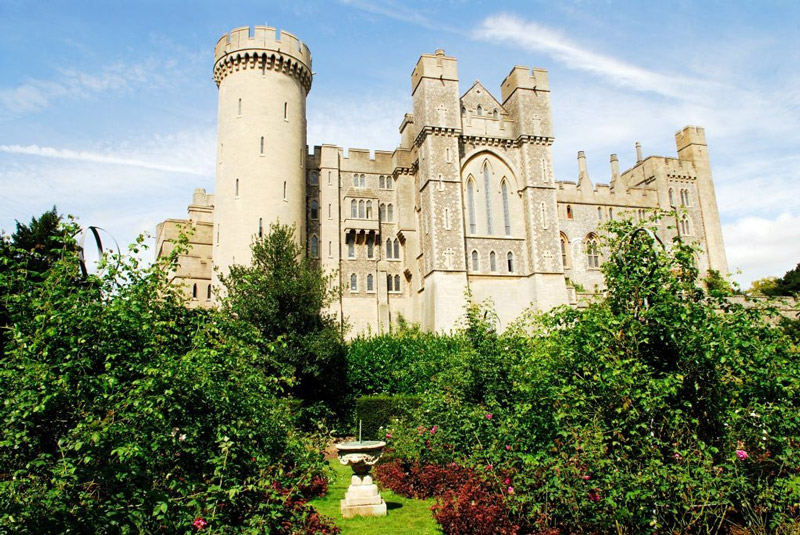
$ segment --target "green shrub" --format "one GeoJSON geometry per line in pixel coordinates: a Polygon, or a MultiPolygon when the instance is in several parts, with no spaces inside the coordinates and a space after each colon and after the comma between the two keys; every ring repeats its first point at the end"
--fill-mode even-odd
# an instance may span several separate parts
{"type": "Polygon", "coordinates": [[[400,419],[408,417],[411,412],[421,404],[421,397],[411,395],[376,395],[374,396],[363,396],[356,399],[355,407],[356,425],[356,435],[358,431],[358,422],[361,422],[361,433],[364,440],[385,439],[386,431],[392,419],[400,419]]]}

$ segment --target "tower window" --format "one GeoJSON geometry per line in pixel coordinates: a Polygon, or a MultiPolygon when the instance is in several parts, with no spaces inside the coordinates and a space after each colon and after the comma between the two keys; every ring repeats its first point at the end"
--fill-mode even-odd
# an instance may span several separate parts
{"type": "Polygon", "coordinates": [[[566,208],[566,218],[569,220],[573,219],[573,214],[571,205],[567,205],[566,208]]]}
{"type": "Polygon", "coordinates": [[[504,180],[501,185],[502,200],[503,204],[504,218],[505,235],[510,237],[511,233],[511,228],[509,208],[508,191],[507,184],[505,180],[504,180]]]}
{"type": "Polygon", "coordinates": [[[193,284],[192,293],[192,298],[196,300],[197,298],[197,283],[193,284]]]}
{"type": "Polygon", "coordinates": [[[613,220],[614,218],[613,212],[613,208],[609,208],[608,211],[608,216],[609,220],[613,220]]]}
{"type": "Polygon", "coordinates": [[[598,220],[601,221],[602,221],[603,218],[602,213],[602,209],[603,208],[599,207],[597,209],[598,220]]]}
{"type": "Polygon", "coordinates": [[[391,239],[387,238],[386,243],[386,257],[387,259],[391,259],[393,258],[392,253],[392,244],[391,239]]]}
{"type": "Polygon", "coordinates": [[[382,222],[386,221],[386,205],[384,204],[380,204],[379,207],[379,218],[382,222]]]}
{"type": "Polygon", "coordinates": [[[388,222],[392,222],[394,218],[393,210],[393,206],[392,204],[388,204],[387,209],[387,220],[388,222]]]}
{"type": "Polygon", "coordinates": [[[494,119],[498,119],[499,118],[499,114],[497,109],[494,109],[493,112],[493,117],[494,119]]]}
{"type": "Polygon", "coordinates": [[[367,292],[374,292],[374,279],[372,274],[368,274],[366,284],[367,282],[367,292]]]}
{"type": "Polygon", "coordinates": [[[319,240],[316,235],[312,235],[310,241],[310,253],[312,258],[319,258],[319,240]]]}
{"type": "Polygon", "coordinates": [[[393,290],[393,279],[392,275],[387,275],[387,290],[388,292],[392,292],[393,290]]]}
{"type": "Polygon", "coordinates": [[[446,230],[450,230],[451,229],[449,208],[445,208],[444,213],[444,226],[446,230]]]}
{"type": "Polygon", "coordinates": [[[674,197],[674,193],[672,188],[670,188],[668,193],[669,195],[669,203],[671,207],[674,207],[675,206],[674,197]]]}
{"type": "Polygon", "coordinates": [[[263,237],[263,219],[261,218],[259,218],[258,223],[258,237],[261,238],[263,237]]]}
{"type": "Polygon", "coordinates": [[[310,176],[310,181],[311,185],[318,185],[318,176],[317,172],[312,172],[310,176]]]}
{"type": "Polygon", "coordinates": [[[238,197],[239,195],[239,181],[238,177],[235,181],[235,196],[238,197]]]}
{"type": "Polygon", "coordinates": [[[349,233],[346,238],[346,243],[348,251],[348,258],[355,258],[354,235],[351,233],[349,233]]]}
{"type": "Polygon", "coordinates": [[[358,204],[358,216],[361,220],[365,218],[365,203],[362,199],[358,204]]]}
{"type": "Polygon", "coordinates": [[[353,219],[357,218],[357,202],[354,198],[352,201],[351,199],[351,218],[353,218],[353,219]]]}
{"type": "Polygon", "coordinates": [[[373,201],[369,200],[366,203],[366,219],[372,219],[372,202],[373,201]]]}
{"type": "Polygon", "coordinates": [[[287,121],[288,121],[288,104],[286,101],[284,104],[284,120],[287,121]]]}
{"type": "Polygon", "coordinates": [[[260,154],[263,155],[264,155],[265,149],[265,138],[262,136],[260,139],[260,154]]]}
{"type": "Polygon", "coordinates": [[[371,259],[374,257],[374,237],[372,234],[368,235],[366,240],[367,248],[367,257],[371,259]]]}
{"type": "Polygon", "coordinates": [[[353,186],[357,188],[358,186],[359,188],[359,179],[358,174],[354,174],[353,179],[353,186]]]}
{"type": "Polygon", "coordinates": [[[353,292],[357,292],[358,290],[358,278],[357,276],[354,272],[350,277],[350,291],[353,292]]]}
{"type": "Polygon", "coordinates": [[[388,176],[386,178],[386,188],[392,190],[394,185],[394,180],[392,177],[388,176]]]}
{"type": "Polygon", "coordinates": [[[514,273],[514,264],[513,253],[508,251],[507,256],[507,264],[508,272],[510,273],[514,273]]]}
{"type": "Polygon", "coordinates": [[[477,107],[477,108],[476,112],[478,116],[482,116],[483,112],[482,106],[479,104],[477,107]]]}
{"type": "Polygon", "coordinates": [[[310,217],[313,221],[318,219],[318,203],[315,199],[311,201],[310,206],[310,217]]]}
{"type": "Polygon", "coordinates": [[[360,175],[359,183],[359,187],[361,188],[365,188],[365,175],[363,174],[360,175]]]}
{"type": "Polygon", "coordinates": [[[476,272],[479,271],[479,256],[477,251],[473,250],[471,254],[472,266],[472,270],[476,272]]]}
{"type": "Polygon", "coordinates": [[[393,252],[394,256],[393,257],[394,259],[398,259],[400,258],[399,245],[399,240],[395,239],[393,243],[393,252]]]}
{"type": "Polygon", "coordinates": [[[597,238],[591,233],[587,238],[586,242],[586,246],[587,262],[589,268],[599,268],[600,264],[599,249],[597,238]]]}
{"type": "Polygon", "coordinates": [[[379,188],[384,189],[385,189],[386,185],[385,183],[385,179],[384,175],[380,175],[379,178],[379,188]]]}
{"type": "Polygon", "coordinates": [[[493,273],[497,271],[496,259],[496,255],[494,251],[490,251],[490,269],[493,273]]]}
{"type": "Polygon", "coordinates": [[[283,183],[283,200],[286,201],[287,199],[287,183],[285,180],[283,183]]]}
{"type": "Polygon", "coordinates": [[[207,285],[207,300],[210,300],[211,298],[212,291],[211,290],[211,284],[207,285]]]}
{"type": "Polygon", "coordinates": [[[570,269],[569,254],[569,243],[567,237],[562,233],[560,237],[561,256],[562,260],[562,265],[564,269],[570,269]]]}
{"type": "Polygon", "coordinates": [[[399,275],[395,275],[394,278],[394,290],[395,292],[399,292],[401,291],[400,284],[400,279],[399,275]]]}
{"type": "Polygon", "coordinates": [[[475,190],[474,182],[471,177],[468,180],[467,188],[468,200],[468,206],[470,231],[471,235],[476,233],[476,216],[475,209],[474,188],[475,190]]]}
{"type": "Polygon", "coordinates": [[[488,164],[484,164],[484,177],[485,197],[487,224],[487,234],[492,236],[493,231],[491,203],[490,190],[490,182],[489,169],[488,164]]]}
{"type": "Polygon", "coordinates": [[[238,109],[237,113],[239,117],[240,116],[242,115],[242,100],[240,97],[238,100],[238,109]]]}

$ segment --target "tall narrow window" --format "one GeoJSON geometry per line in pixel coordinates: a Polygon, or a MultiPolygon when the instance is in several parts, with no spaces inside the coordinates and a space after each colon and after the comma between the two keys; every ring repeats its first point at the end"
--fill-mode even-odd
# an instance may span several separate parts
{"type": "Polygon", "coordinates": [[[369,200],[366,203],[366,218],[368,219],[372,219],[372,202],[373,201],[369,200]]]}
{"type": "Polygon", "coordinates": [[[284,120],[287,120],[288,122],[288,104],[286,101],[284,104],[284,120]]]}
{"type": "Polygon", "coordinates": [[[400,279],[399,275],[395,275],[394,278],[394,291],[396,292],[400,292],[401,288],[400,287],[400,279]]]}
{"type": "Polygon", "coordinates": [[[602,213],[602,208],[600,207],[597,208],[597,212],[598,220],[601,221],[602,221],[603,218],[602,213]]]}
{"type": "Polygon", "coordinates": [[[505,180],[501,184],[501,189],[503,206],[504,216],[505,235],[510,237],[511,233],[511,223],[509,210],[508,191],[507,184],[505,180]]]}
{"type": "Polygon", "coordinates": [[[374,279],[372,274],[368,274],[367,279],[367,291],[369,292],[373,292],[374,290],[374,279]]]}
{"type": "Polygon", "coordinates": [[[446,149],[446,161],[447,163],[451,163],[451,150],[448,146],[446,149]]]}
{"type": "Polygon", "coordinates": [[[263,155],[264,155],[265,149],[265,140],[263,136],[260,139],[260,154],[263,155]]]}
{"type": "Polygon", "coordinates": [[[211,293],[212,295],[211,288],[211,284],[207,285],[207,299],[210,300],[211,298],[211,293]]]}
{"type": "Polygon", "coordinates": [[[598,268],[600,264],[599,257],[599,249],[598,242],[596,238],[592,233],[587,238],[586,242],[586,246],[587,262],[589,268],[598,268]]]}
{"type": "Polygon", "coordinates": [[[493,272],[497,271],[496,259],[496,255],[494,251],[490,251],[490,270],[493,272]]]}
{"type": "Polygon", "coordinates": [[[386,220],[386,205],[384,204],[380,204],[379,209],[379,218],[381,222],[385,222],[386,220]]]}
{"type": "Polygon", "coordinates": [[[484,164],[484,183],[486,207],[487,227],[487,234],[492,236],[493,232],[490,187],[490,182],[489,169],[488,164],[484,164]]]}
{"type": "Polygon", "coordinates": [[[387,275],[387,290],[388,292],[392,292],[393,290],[393,279],[392,275],[387,275]]]}
{"type": "Polygon", "coordinates": [[[393,243],[393,257],[394,259],[398,259],[400,258],[399,247],[399,240],[395,239],[393,243]]]}
{"type": "Polygon", "coordinates": [[[472,270],[475,272],[479,271],[479,256],[477,251],[473,250],[471,254],[472,266],[472,270]]]}
{"type": "Polygon", "coordinates": [[[310,252],[312,258],[319,258],[319,240],[316,235],[312,235],[310,241],[310,252]]]}
{"type": "Polygon", "coordinates": [[[444,213],[444,226],[446,230],[450,230],[451,229],[449,208],[445,208],[444,213]]]}
{"type": "Polygon", "coordinates": [[[568,220],[574,219],[573,218],[573,214],[571,205],[567,205],[566,208],[566,216],[568,220]]]}
{"type": "Polygon", "coordinates": [[[355,187],[359,187],[359,181],[358,174],[354,174],[353,179],[353,186],[355,187]]]}
{"type": "Polygon", "coordinates": [[[494,119],[498,119],[499,118],[499,114],[497,109],[494,109],[493,112],[493,117],[494,119]]]}
{"type": "Polygon", "coordinates": [[[507,256],[507,268],[509,273],[514,273],[514,264],[513,253],[508,251],[507,256]]]}
{"type": "Polygon", "coordinates": [[[393,206],[392,204],[388,204],[387,209],[387,221],[389,222],[393,222],[394,216],[393,210],[393,206]]]}
{"type": "Polygon", "coordinates": [[[332,219],[332,207],[331,203],[329,203],[327,213],[328,219],[332,219]]]}
{"type": "Polygon", "coordinates": [[[354,198],[352,201],[351,199],[351,218],[353,218],[353,219],[357,218],[357,202],[354,198]]]}
{"type": "Polygon", "coordinates": [[[613,208],[609,208],[608,210],[608,214],[609,220],[613,220],[614,219],[613,208]]]}
{"type": "Polygon", "coordinates": [[[386,186],[385,181],[385,177],[382,175],[380,175],[379,178],[379,188],[381,189],[385,189],[386,186]]]}
{"type": "Polygon", "coordinates": [[[311,185],[318,185],[318,176],[317,172],[312,172],[310,176],[310,181],[311,185]]]}
{"type": "Polygon", "coordinates": [[[238,100],[238,115],[241,116],[242,112],[242,100],[240,97],[238,100]]]}
{"type": "Polygon", "coordinates": [[[332,185],[332,175],[331,171],[328,171],[327,178],[328,185],[332,185]]]}
{"type": "Polygon", "coordinates": [[[476,226],[475,199],[474,188],[475,190],[474,181],[469,177],[467,186],[468,206],[468,211],[470,230],[470,234],[476,234],[477,231],[476,226]]]}
{"type": "Polygon", "coordinates": [[[239,195],[239,181],[238,177],[235,181],[235,196],[238,197],[239,195]]]}
{"type": "Polygon", "coordinates": [[[332,242],[333,241],[329,240],[328,255],[330,257],[332,257],[332,242]]]}
{"type": "Polygon", "coordinates": [[[479,104],[477,107],[477,108],[476,112],[478,116],[482,116],[483,110],[481,105],[479,104]]]}
{"type": "Polygon", "coordinates": [[[319,211],[318,202],[317,200],[313,199],[310,204],[310,218],[313,220],[317,220],[319,216],[318,211],[319,211]]]}
{"type": "Polygon", "coordinates": [[[260,218],[258,220],[258,236],[259,238],[263,237],[263,220],[264,219],[260,218]]]}
{"type": "Polygon", "coordinates": [[[358,212],[358,216],[361,220],[365,218],[365,203],[362,199],[359,203],[358,212]]]}
{"type": "Polygon", "coordinates": [[[359,184],[361,188],[364,188],[365,186],[365,175],[363,174],[360,175],[360,180],[359,184]]]}
{"type": "Polygon", "coordinates": [[[672,208],[673,207],[675,206],[674,197],[674,193],[672,188],[670,188],[668,193],[669,195],[669,204],[672,208]]]}
{"type": "Polygon", "coordinates": [[[287,183],[285,180],[283,183],[283,200],[286,201],[287,199],[287,183]]]}
{"type": "Polygon", "coordinates": [[[355,253],[354,234],[348,233],[346,237],[346,243],[348,251],[348,258],[355,258],[355,253]]]}
{"type": "Polygon", "coordinates": [[[193,284],[192,293],[192,297],[193,299],[197,299],[197,283],[193,284]]]}
{"type": "Polygon", "coordinates": [[[366,240],[367,248],[367,257],[371,259],[374,257],[374,237],[372,234],[368,235],[366,240]]]}
{"type": "Polygon", "coordinates": [[[540,202],[539,206],[540,210],[540,215],[542,227],[544,229],[548,229],[548,224],[546,207],[544,202],[540,202]]]}
{"type": "Polygon", "coordinates": [[[388,259],[392,259],[392,244],[391,239],[387,238],[386,243],[386,258],[388,259]]]}
{"type": "Polygon", "coordinates": [[[569,243],[567,237],[562,233],[560,237],[561,256],[562,260],[562,265],[564,269],[570,269],[569,256],[569,243]]]}
{"type": "Polygon", "coordinates": [[[386,178],[386,185],[387,189],[393,189],[394,184],[394,180],[392,177],[388,176],[386,178]]]}
{"type": "Polygon", "coordinates": [[[351,274],[350,281],[350,290],[351,292],[355,292],[358,290],[358,286],[357,275],[355,274],[351,274]]]}

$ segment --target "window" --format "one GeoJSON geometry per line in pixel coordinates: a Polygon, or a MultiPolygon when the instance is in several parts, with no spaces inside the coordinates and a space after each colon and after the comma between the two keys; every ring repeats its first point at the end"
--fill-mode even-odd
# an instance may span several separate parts
{"type": "Polygon", "coordinates": [[[399,292],[401,291],[400,284],[400,279],[399,275],[395,275],[394,278],[394,290],[395,292],[399,292]]]}
{"type": "Polygon", "coordinates": [[[193,299],[197,299],[197,283],[193,284],[192,293],[192,297],[193,299]]]}
{"type": "Polygon", "coordinates": [[[319,258],[319,240],[316,235],[312,235],[310,241],[310,253],[312,258],[319,258]]]}
{"type": "Polygon", "coordinates": [[[283,200],[286,201],[287,199],[287,183],[288,182],[284,181],[283,186],[283,200]]]}
{"type": "Polygon", "coordinates": [[[387,209],[387,221],[389,222],[393,222],[394,217],[393,210],[393,206],[392,204],[388,204],[387,209]]]}
{"type": "Polygon", "coordinates": [[[327,209],[328,215],[328,219],[332,219],[332,206],[330,202],[328,205],[328,211],[327,209]]]}
{"type": "Polygon", "coordinates": [[[318,212],[319,210],[318,203],[319,202],[315,199],[311,201],[310,208],[310,218],[313,220],[317,220],[319,216],[318,212]]]}
{"type": "Polygon", "coordinates": [[[372,219],[372,202],[373,201],[369,200],[366,203],[366,218],[368,219],[372,219]]]}
{"type": "Polygon", "coordinates": [[[466,107],[462,106],[461,108],[461,112],[462,116],[466,116],[466,107]]]}
{"type": "Polygon", "coordinates": [[[490,251],[490,270],[493,272],[497,271],[496,260],[496,255],[494,251],[490,251]]]}
{"type": "Polygon", "coordinates": [[[310,176],[310,181],[311,185],[318,185],[318,175],[316,172],[312,172],[310,176]]]}
{"type": "Polygon", "coordinates": [[[284,104],[284,120],[288,121],[288,104],[286,101],[284,104]]]}
{"type": "Polygon", "coordinates": [[[386,205],[384,204],[380,204],[379,207],[379,217],[380,221],[384,222],[386,219],[386,205]]]}
{"type": "Polygon", "coordinates": [[[673,207],[675,206],[674,197],[674,193],[672,188],[670,188],[668,194],[669,192],[669,204],[672,208],[673,207]]]}
{"type": "Polygon", "coordinates": [[[560,243],[561,251],[562,265],[564,269],[568,269],[571,267],[569,249],[569,241],[567,237],[562,233],[560,236],[560,243]]]}
{"type": "Polygon", "coordinates": [[[688,206],[689,204],[689,197],[688,190],[684,189],[680,189],[680,194],[681,206],[688,206]]]}
{"type": "Polygon", "coordinates": [[[539,206],[540,212],[541,224],[543,229],[548,229],[548,224],[546,207],[544,202],[540,202],[539,206]]]}
{"type": "Polygon", "coordinates": [[[597,210],[598,220],[601,221],[603,220],[602,212],[602,208],[600,207],[598,207],[597,210]]]}
{"type": "Polygon", "coordinates": [[[451,229],[449,208],[445,208],[444,213],[444,226],[446,230],[450,230],[451,229]]]}
{"type": "Polygon", "coordinates": [[[365,186],[365,175],[363,174],[360,175],[359,186],[360,188],[364,188],[365,186]]]}
{"type": "Polygon", "coordinates": [[[566,218],[569,220],[573,219],[573,214],[571,205],[567,205],[566,208],[566,218]]]}
{"type": "Polygon", "coordinates": [[[688,216],[689,215],[684,214],[680,221],[680,229],[682,234],[686,235],[691,234],[690,222],[688,216]]]}
{"type": "Polygon", "coordinates": [[[494,119],[498,119],[499,118],[499,114],[497,109],[494,109],[493,112],[493,117],[494,119]]]}
{"type": "Polygon", "coordinates": [[[263,135],[260,139],[260,154],[263,155],[264,155],[265,149],[265,141],[263,135]]]}
{"type": "Polygon", "coordinates": [[[238,100],[238,115],[241,116],[242,114],[242,100],[240,97],[238,100]]]}
{"type": "Polygon", "coordinates": [[[385,177],[382,175],[380,175],[379,178],[379,188],[384,189],[385,189],[386,186],[385,181],[385,177]]]}
{"type": "Polygon", "coordinates": [[[394,259],[398,259],[400,258],[399,247],[399,240],[395,238],[393,245],[393,257],[394,259]]]}
{"type": "Polygon", "coordinates": [[[239,195],[239,181],[238,177],[235,181],[235,197],[238,197],[239,195]]]}
{"type": "Polygon", "coordinates": [[[594,269],[599,268],[600,263],[599,258],[599,248],[597,238],[591,233],[586,240],[586,244],[587,264],[590,269],[594,269]]]}
{"type": "Polygon", "coordinates": [[[355,187],[359,187],[359,179],[358,174],[354,174],[353,179],[353,186],[355,187]]]}
{"type": "Polygon", "coordinates": [[[386,188],[392,190],[394,186],[394,179],[391,177],[387,176],[386,179],[386,188]]]}
{"type": "Polygon", "coordinates": [[[365,203],[362,199],[358,204],[358,216],[361,220],[365,218],[365,203]]]}
{"type": "Polygon", "coordinates": [[[393,290],[393,279],[392,275],[387,275],[387,290],[388,292],[392,292],[393,290]]]}
{"type": "Polygon", "coordinates": [[[476,272],[479,271],[479,256],[477,251],[473,250],[471,254],[472,268],[472,270],[476,272]]]}
{"type": "Polygon", "coordinates": [[[507,264],[508,272],[510,273],[514,273],[514,268],[513,253],[508,251],[507,256],[507,264]]]}
{"type": "Polygon", "coordinates": [[[263,235],[263,220],[264,219],[260,218],[258,220],[258,236],[260,239],[263,235]]]}
{"type": "Polygon", "coordinates": [[[354,198],[352,201],[351,199],[351,218],[357,218],[357,202],[354,198]]]}
{"type": "Polygon", "coordinates": [[[374,257],[374,237],[372,234],[368,235],[366,240],[367,248],[367,257],[371,259],[374,257]]]}
{"type": "Polygon", "coordinates": [[[210,300],[211,298],[211,293],[212,295],[211,288],[211,284],[207,285],[207,299],[210,300]]]}
{"type": "Polygon", "coordinates": [[[475,190],[474,182],[470,176],[467,186],[468,205],[470,232],[472,234],[476,234],[476,218],[475,209],[474,188],[475,190]]]}
{"type": "Polygon", "coordinates": [[[492,214],[491,207],[490,186],[490,182],[489,169],[488,164],[484,164],[484,179],[485,197],[487,224],[487,235],[493,235],[492,214]]]}
{"type": "Polygon", "coordinates": [[[479,104],[477,107],[477,108],[476,112],[478,116],[482,116],[483,110],[481,105],[479,104]]]}
{"type": "Polygon", "coordinates": [[[350,291],[353,292],[357,292],[358,290],[358,279],[356,274],[351,274],[350,279],[350,291]]]}
{"type": "Polygon", "coordinates": [[[348,258],[355,258],[355,253],[354,234],[350,233],[346,236],[346,243],[348,251],[348,258]]]}
{"type": "Polygon", "coordinates": [[[367,279],[367,292],[374,292],[374,279],[372,274],[368,274],[367,279]]]}
{"type": "Polygon", "coordinates": [[[451,163],[451,150],[448,146],[446,149],[446,161],[447,163],[451,163]]]}
{"type": "Polygon", "coordinates": [[[614,219],[613,208],[609,208],[608,211],[608,216],[609,220],[613,220],[614,219]]]}
{"type": "Polygon", "coordinates": [[[511,233],[511,228],[509,208],[508,195],[508,190],[506,181],[504,180],[501,184],[502,199],[503,205],[504,217],[505,235],[510,237],[511,233]]]}

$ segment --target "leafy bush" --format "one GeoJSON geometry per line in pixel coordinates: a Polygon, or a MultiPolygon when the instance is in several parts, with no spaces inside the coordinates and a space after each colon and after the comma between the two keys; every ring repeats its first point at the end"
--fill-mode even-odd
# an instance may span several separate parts
{"type": "Polygon", "coordinates": [[[250,325],[216,312],[190,311],[183,306],[178,290],[166,280],[182,247],[177,247],[168,262],[142,269],[136,259],[142,241],[132,248],[133,256],[107,262],[103,276],[82,277],[72,246],[65,247],[42,277],[31,277],[27,265],[12,255],[1,258],[0,291],[9,318],[10,338],[0,358],[0,386],[6,398],[0,409],[0,533],[190,533],[204,527],[217,533],[320,533],[332,531],[305,502],[306,494],[321,489],[322,459],[308,439],[295,431],[286,403],[275,395],[286,386],[285,379],[264,374],[262,348],[269,347],[250,325]]]}
{"type": "Polygon", "coordinates": [[[356,422],[360,422],[362,437],[368,440],[385,438],[386,432],[382,428],[387,428],[393,418],[405,418],[409,416],[412,410],[420,405],[422,399],[418,396],[402,395],[387,396],[383,395],[363,396],[357,399],[355,405],[356,422]]]}

